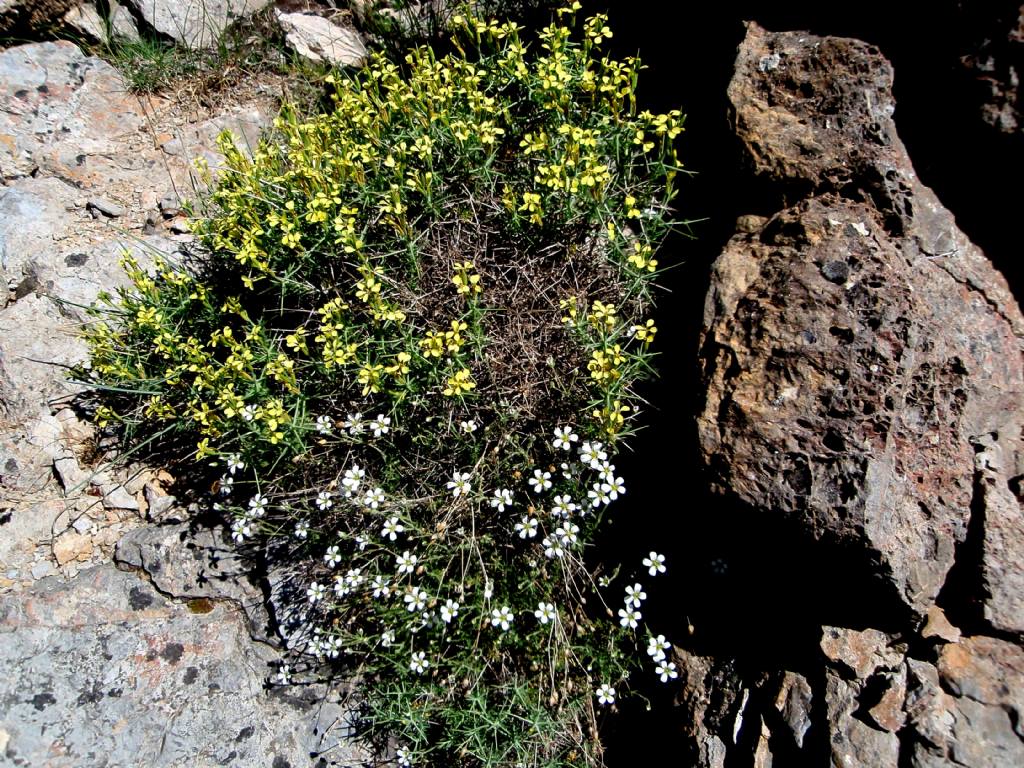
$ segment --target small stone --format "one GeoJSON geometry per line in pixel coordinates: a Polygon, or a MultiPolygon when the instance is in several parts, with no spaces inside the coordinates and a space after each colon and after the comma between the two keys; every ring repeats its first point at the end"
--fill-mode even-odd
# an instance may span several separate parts
{"type": "Polygon", "coordinates": [[[92,521],[87,516],[83,515],[77,518],[72,524],[72,526],[77,533],[84,535],[93,527],[92,521]]]}
{"type": "Polygon", "coordinates": [[[950,623],[942,610],[937,606],[933,606],[928,609],[926,621],[922,629],[921,634],[923,638],[937,638],[952,643],[958,642],[961,638],[961,634],[960,630],[950,623]]]}
{"type": "Polygon", "coordinates": [[[158,204],[161,212],[165,218],[173,218],[181,213],[181,205],[176,195],[169,195],[162,198],[158,204]]]}
{"type": "Polygon", "coordinates": [[[863,222],[855,222],[850,224],[850,227],[853,232],[861,236],[865,237],[869,235],[869,231],[863,222]]]}
{"type": "Polygon", "coordinates": [[[184,217],[178,217],[171,222],[170,229],[174,234],[187,234],[191,232],[190,226],[184,217]]]}
{"type": "Polygon", "coordinates": [[[92,554],[93,548],[92,542],[88,537],[73,531],[67,531],[59,536],[53,543],[53,553],[59,565],[63,566],[76,559],[87,559],[92,554]]]}
{"type": "Polygon", "coordinates": [[[88,205],[92,210],[97,211],[108,217],[115,218],[125,215],[126,209],[122,206],[112,202],[104,198],[97,197],[89,199],[88,205]]]}
{"type": "Polygon", "coordinates": [[[56,571],[52,563],[48,561],[42,561],[33,565],[30,570],[32,578],[36,580],[44,578],[48,576],[54,575],[56,571]]]}
{"type": "Polygon", "coordinates": [[[845,262],[837,260],[832,260],[823,265],[821,269],[822,275],[831,282],[838,284],[842,284],[846,282],[850,274],[850,268],[845,262]]]}
{"type": "Polygon", "coordinates": [[[877,704],[869,709],[868,714],[877,726],[891,733],[897,733],[903,726],[906,720],[906,714],[903,708],[906,698],[906,669],[902,667],[894,673],[886,676],[887,687],[877,704]]]}
{"type": "Polygon", "coordinates": [[[120,509],[137,511],[139,507],[137,502],[133,496],[127,492],[123,486],[119,485],[111,489],[106,489],[103,498],[103,505],[108,509],[120,509]]]}
{"type": "Polygon", "coordinates": [[[162,491],[153,483],[147,483],[144,489],[145,498],[148,505],[147,517],[154,522],[164,522],[172,518],[171,511],[175,506],[176,502],[176,497],[166,494],[162,491]]]}
{"type": "Polygon", "coordinates": [[[361,66],[367,55],[367,50],[359,34],[353,29],[338,26],[324,17],[299,13],[284,13],[277,11],[277,20],[285,34],[288,43],[300,57],[315,62],[326,62],[336,66],[361,66]]]}

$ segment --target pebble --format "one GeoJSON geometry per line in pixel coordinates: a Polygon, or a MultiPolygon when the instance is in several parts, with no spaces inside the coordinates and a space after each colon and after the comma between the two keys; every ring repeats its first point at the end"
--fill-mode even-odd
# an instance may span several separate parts
{"type": "Polygon", "coordinates": [[[31,571],[32,578],[37,580],[49,576],[54,575],[56,572],[53,564],[48,561],[42,561],[31,566],[31,571]]]}
{"type": "Polygon", "coordinates": [[[89,199],[88,204],[89,208],[94,211],[98,211],[106,216],[114,218],[123,216],[126,212],[125,208],[104,198],[97,197],[89,199]]]}

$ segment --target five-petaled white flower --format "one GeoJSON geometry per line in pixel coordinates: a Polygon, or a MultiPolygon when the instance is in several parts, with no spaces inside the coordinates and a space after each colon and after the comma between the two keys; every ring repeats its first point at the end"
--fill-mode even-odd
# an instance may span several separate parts
{"type": "Polygon", "coordinates": [[[324,435],[328,435],[332,433],[333,421],[327,415],[321,415],[317,417],[315,426],[317,433],[324,435]]]}
{"type": "Polygon", "coordinates": [[[404,527],[400,522],[398,516],[393,516],[385,522],[381,531],[382,537],[394,542],[397,538],[398,534],[404,532],[404,527]]]}
{"type": "Polygon", "coordinates": [[[471,420],[464,420],[460,422],[460,428],[464,433],[471,434],[477,430],[478,426],[475,420],[469,419],[471,420]]]}
{"type": "Polygon", "coordinates": [[[579,451],[580,457],[583,463],[590,466],[595,469],[598,469],[603,461],[607,460],[607,453],[603,451],[603,444],[599,442],[584,442],[581,446],[579,451]]]}
{"type": "Polygon", "coordinates": [[[334,591],[338,598],[344,597],[350,593],[350,589],[345,579],[340,573],[334,576],[334,591]]]}
{"type": "Polygon", "coordinates": [[[561,540],[557,538],[545,537],[542,542],[545,549],[545,555],[549,558],[560,558],[564,556],[564,549],[561,540]]]}
{"type": "Polygon", "coordinates": [[[596,695],[600,704],[604,706],[614,704],[615,700],[616,692],[614,688],[605,682],[597,688],[595,692],[596,695]]]}
{"type": "Polygon", "coordinates": [[[342,481],[342,485],[345,490],[345,496],[350,498],[358,489],[362,480],[365,476],[365,471],[358,464],[354,464],[351,468],[345,470],[342,481]]]}
{"type": "Polygon", "coordinates": [[[389,579],[380,575],[378,575],[373,578],[371,585],[373,589],[372,594],[374,598],[387,597],[390,593],[389,579]]]}
{"type": "Polygon", "coordinates": [[[659,677],[662,682],[667,682],[671,679],[676,679],[678,676],[676,665],[672,662],[667,662],[663,660],[656,665],[655,672],[659,677]]]}
{"type": "Polygon", "coordinates": [[[289,666],[286,664],[282,664],[279,668],[275,677],[275,682],[280,685],[286,685],[290,683],[291,679],[291,672],[289,666]]]}
{"type": "Polygon", "coordinates": [[[234,481],[234,477],[229,474],[225,474],[220,478],[219,485],[220,485],[219,490],[220,495],[227,496],[232,493],[234,481]]]}
{"type": "Polygon", "coordinates": [[[670,646],[664,635],[651,636],[648,641],[647,653],[656,662],[663,661],[666,657],[665,651],[669,650],[670,646]]]}
{"type": "Polygon", "coordinates": [[[355,535],[354,540],[356,546],[359,551],[364,551],[368,543],[366,538],[361,535],[355,535]]]}
{"type": "Polygon", "coordinates": [[[535,469],[532,477],[528,481],[533,491],[538,494],[552,487],[551,479],[551,473],[540,469],[535,469]]]}
{"type": "Polygon", "coordinates": [[[639,611],[628,607],[623,609],[618,609],[619,622],[622,627],[636,629],[639,621],[642,617],[639,611]]]}
{"type": "Polygon", "coordinates": [[[405,595],[403,599],[409,612],[420,611],[424,610],[428,597],[426,593],[418,587],[414,587],[405,595]]]}
{"type": "Polygon", "coordinates": [[[364,426],[363,418],[362,414],[357,412],[353,414],[348,414],[347,418],[342,422],[342,426],[347,429],[350,435],[355,436],[362,433],[364,426]]]}
{"type": "Polygon", "coordinates": [[[308,521],[304,520],[300,520],[295,524],[294,535],[299,539],[305,539],[307,538],[310,526],[308,521]]]}
{"type": "Polygon", "coordinates": [[[256,406],[252,404],[247,404],[241,409],[240,415],[245,422],[250,422],[255,419],[258,411],[256,406]]]}
{"type": "Polygon", "coordinates": [[[471,477],[470,472],[462,473],[455,471],[452,476],[452,480],[447,483],[447,488],[452,491],[453,497],[457,498],[461,495],[468,495],[472,490],[470,481],[471,477]]]}
{"type": "Polygon", "coordinates": [[[607,461],[601,461],[596,468],[598,471],[598,476],[601,481],[606,482],[611,482],[614,478],[615,466],[607,461]]]}
{"type": "Polygon", "coordinates": [[[642,602],[647,596],[641,584],[635,583],[634,585],[625,587],[625,598],[624,602],[627,607],[631,607],[639,608],[642,602]]]}
{"type": "Polygon", "coordinates": [[[444,605],[440,607],[440,615],[442,620],[445,624],[449,624],[453,619],[457,617],[460,606],[458,602],[448,599],[444,605]]]}
{"type": "Polygon", "coordinates": [[[578,534],[580,530],[579,526],[568,522],[565,522],[554,530],[554,535],[560,540],[563,545],[570,546],[576,543],[578,539],[578,534]]]}
{"type": "Polygon", "coordinates": [[[409,573],[413,572],[418,561],[418,557],[407,550],[400,555],[396,557],[396,563],[398,567],[398,574],[409,573]]]}
{"type": "Polygon", "coordinates": [[[371,490],[367,490],[362,501],[363,505],[372,509],[377,509],[381,503],[383,503],[385,499],[385,495],[382,488],[378,487],[371,490]]]}
{"type": "Polygon", "coordinates": [[[390,431],[391,418],[381,414],[371,421],[369,425],[374,437],[378,438],[390,431]]]}
{"type": "Polygon", "coordinates": [[[232,523],[232,538],[237,543],[242,543],[246,538],[254,535],[254,531],[252,521],[243,518],[237,519],[232,523]]]}
{"type": "Polygon", "coordinates": [[[310,603],[315,603],[323,599],[326,594],[326,586],[318,582],[314,581],[307,590],[307,597],[310,603]]]}
{"type": "Polygon", "coordinates": [[[534,615],[541,624],[546,624],[550,622],[554,622],[557,616],[555,608],[552,603],[543,601],[538,604],[537,610],[535,610],[534,615]]]}
{"type": "Polygon", "coordinates": [[[412,768],[412,763],[408,753],[405,749],[400,748],[396,750],[396,757],[397,763],[400,768],[412,768]]]}
{"type": "Polygon", "coordinates": [[[495,627],[501,627],[502,631],[507,631],[514,620],[511,609],[507,606],[503,606],[499,609],[493,609],[491,613],[491,624],[495,627]]]}
{"type": "Polygon", "coordinates": [[[320,491],[315,502],[317,507],[322,511],[332,508],[334,504],[331,493],[325,490],[326,491],[320,491]]]}
{"type": "Polygon", "coordinates": [[[553,447],[565,450],[570,450],[572,443],[578,441],[578,435],[573,432],[571,427],[559,427],[554,430],[555,438],[553,442],[553,447]]]}
{"type": "Polygon", "coordinates": [[[500,512],[504,512],[506,508],[512,506],[513,500],[512,491],[508,489],[496,489],[493,493],[493,497],[490,501],[491,507],[496,509],[500,512]]]}
{"type": "Polygon", "coordinates": [[[651,550],[648,556],[643,559],[642,564],[649,569],[648,571],[651,576],[656,576],[657,574],[666,572],[665,561],[665,556],[651,550]]]}
{"type": "Polygon", "coordinates": [[[533,538],[537,535],[538,525],[538,521],[536,517],[524,516],[521,521],[515,524],[514,529],[521,539],[533,538]]]}
{"type": "Polygon", "coordinates": [[[568,495],[555,495],[550,513],[553,517],[566,519],[578,508],[568,495]]]}
{"type": "Polygon", "coordinates": [[[245,465],[238,453],[228,455],[227,460],[227,466],[230,474],[233,475],[238,471],[244,469],[245,465]]]}
{"type": "Polygon", "coordinates": [[[426,660],[426,656],[425,652],[421,651],[412,655],[410,666],[410,670],[418,674],[422,674],[430,667],[430,663],[426,660]]]}
{"type": "Polygon", "coordinates": [[[331,545],[326,551],[324,558],[325,563],[330,567],[333,568],[341,561],[342,557],[340,551],[340,547],[336,545],[331,545]]]}
{"type": "Polygon", "coordinates": [[[393,630],[388,630],[383,632],[381,636],[381,643],[382,647],[390,647],[394,642],[395,638],[395,634],[393,630]]]}
{"type": "Polygon", "coordinates": [[[592,488],[588,492],[588,497],[591,501],[591,505],[596,508],[602,505],[610,505],[611,499],[606,489],[606,485],[598,482],[593,484],[592,488]]]}
{"type": "Polygon", "coordinates": [[[615,500],[621,495],[626,493],[624,482],[622,478],[613,478],[612,480],[604,483],[602,483],[602,490],[606,492],[611,500],[615,500]]]}
{"type": "Polygon", "coordinates": [[[249,510],[248,514],[252,517],[262,517],[265,513],[267,504],[269,503],[267,497],[258,493],[251,498],[248,504],[249,510]]]}

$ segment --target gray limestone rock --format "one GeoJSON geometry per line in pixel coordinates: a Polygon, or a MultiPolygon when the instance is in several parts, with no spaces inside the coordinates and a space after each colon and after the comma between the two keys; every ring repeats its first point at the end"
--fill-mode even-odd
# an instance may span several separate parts
{"type": "Polygon", "coordinates": [[[190,48],[215,48],[225,30],[232,22],[252,14],[267,6],[271,0],[127,0],[127,4],[151,27],[159,33],[190,48]]]}
{"type": "Polygon", "coordinates": [[[276,15],[278,23],[284,32],[288,43],[300,57],[315,62],[323,62],[336,66],[359,66],[365,61],[367,50],[358,32],[351,28],[339,26],[323,16],[298,13],[284,13],[277,10],[276,15]]]}
{"type": "Polygon", "coordinates": [[[110,565],[84,570],[70,583],[54,577],[37,582],[29,592],[0,598],[0,735],[5,741],[6,764],[84,768],[116,765],[165,767],[189,765],[309,765],[309,755],[333,746],[331,755],[343,762],[365,759],[353,746],[338,740],[348,711],[318,686],[265,689],[265,681],[278,657],[269,647],[251,643],[242,618],[225,603],[198,606],[171,602],[134,574],[117,571],[110,565]]]}

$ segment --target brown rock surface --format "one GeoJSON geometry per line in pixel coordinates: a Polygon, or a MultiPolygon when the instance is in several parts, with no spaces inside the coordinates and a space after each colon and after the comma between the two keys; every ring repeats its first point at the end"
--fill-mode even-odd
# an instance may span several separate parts
{"type": "MultiPolygon", "coordinates": [[[[957,546],[966,536],[975,484],[975,444],[987,434],[1013,456],[1021,455],[1020,425],[1024,422],[1024,372],[1021,355],[1024,321],[1002,277],[956,227],[952,216],[918,180],[892,121],[891,68],[875,48],[858,41],[793,33],[771,34],[750,24],[729,92],[736,130],[756,172],[798,201],[771,217],[760,230],[735,235],[716,262],[706,303],[701,360],[708,395],[699,422],[701,446],[716,487],[769,514],[794,521],[812,537],[864,553],[861,558],[910,610],[924,614],[943,585],[957,546]]],[[[1007,483],[1015,470],[1006,466],[996,482],[1007,483]]]]}

